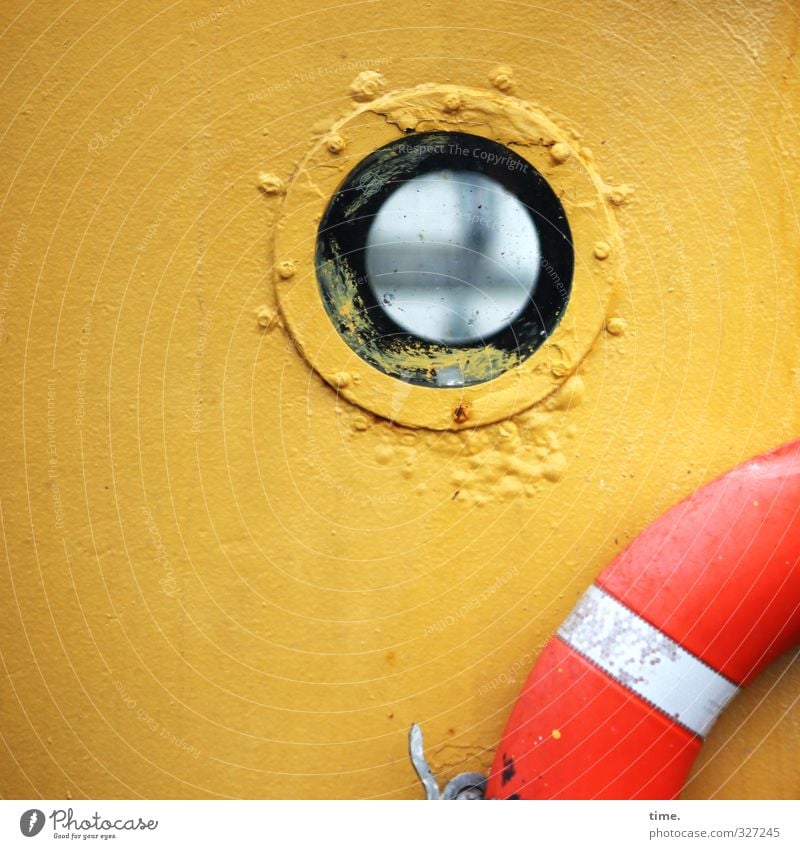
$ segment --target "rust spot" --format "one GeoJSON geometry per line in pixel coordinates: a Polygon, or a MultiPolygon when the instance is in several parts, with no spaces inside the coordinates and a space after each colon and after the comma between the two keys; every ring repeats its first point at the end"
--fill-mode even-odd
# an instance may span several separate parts
{"type": "Polygon", "coordinates": [[[465,423],[470,418],[471,412],[470,404],[463,403],[456,406],[453,411],[453,418],[456,423],[461,424],[465,423]]]}
{"type": "Polygon", "coordinates": [[[394,664],[396,657],[395,652],[393,651],[389,651],[386,655],[386,662],[390,665],[394,664]]]}
{"type": "Polygon", "coordinates": [[[447,732],[450,736],[454,736],[456,732],[454,728],[450,727],[452,728],[448,728],[448,732],[447,732]]]}

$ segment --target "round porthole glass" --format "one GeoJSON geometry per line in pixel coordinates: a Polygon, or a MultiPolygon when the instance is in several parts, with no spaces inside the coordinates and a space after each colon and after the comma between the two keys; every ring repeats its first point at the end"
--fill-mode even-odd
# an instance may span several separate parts
{"type": "Polygon", "coordinates": [[[372,366],[399,379],[426,386],[470,385],[490,380],[528,358],[555,328],[568,302],[575,258],[564,208],[543,176],[528,162],[505,145],[472,134],[431,132],[405,137],[376,150],[353,169],[330,200],[317,232],[316,274],[327,313],[351,349],[372,366]]]}
{"type": "Polygon", "coordinates": [[[440,170],[415,177],[398,187],[378,210],[368,231],[365,258],[367,280],[373,296],[393,321],[409,333],[429,341],[458,345],[479,342],[499,332],[522,312],[536,285],[540,263],[539,239],[533,221],[523,204],[498,182],[480,172],[440,170]]]}

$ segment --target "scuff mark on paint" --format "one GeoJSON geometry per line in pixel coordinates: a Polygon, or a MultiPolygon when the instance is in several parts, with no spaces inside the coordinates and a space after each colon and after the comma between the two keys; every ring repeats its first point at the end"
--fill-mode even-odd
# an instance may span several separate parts
{"type": "Polygon", "coordinates": [[[511,781],[516,774],[513,757],[506,755],[504,752],[502,757],[504,766],[502,772],[502,784],[504,785],[511,781]]]}

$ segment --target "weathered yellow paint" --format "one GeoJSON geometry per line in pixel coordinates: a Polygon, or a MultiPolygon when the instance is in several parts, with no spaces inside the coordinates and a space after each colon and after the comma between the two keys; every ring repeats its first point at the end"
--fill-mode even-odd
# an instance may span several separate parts
{"type": "MultiPolygon", "coordinates": [[[[517,2],[278,2],[87,4],[51,8],[10,0],[1,9],[2,142],[0,348],[4,393],[0,468],[3,553],[0,793],[11,797],[421,796],[404,748],[408,726],[418,720],[439,778],[487,765],[522,679],[539,647],[601,567],[650,520],[693,488],[736,462],[800,433],[798,243],[798,15],[793,3],[517,2]],[[545,107],[556,123],[577,129],[607,182],[636,188],[615,196],[627,271],[608,328],[560,393],[511,421],[457,433],[405,430],[352,406],[311,370],[278,320],[272,282],[272,221],[298,161],[354,102],[350,86],[363,69],[382,73],[389,91],[430,83],[503,91],[545,107]]],[[[711,735],[685,796],[797,797],[800,665],[785,657],[734,703],[711,735]]]]}

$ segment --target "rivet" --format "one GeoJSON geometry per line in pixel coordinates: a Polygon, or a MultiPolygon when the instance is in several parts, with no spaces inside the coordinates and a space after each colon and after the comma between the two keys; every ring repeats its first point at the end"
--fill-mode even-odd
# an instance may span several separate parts
{"type": "Polygon", "coordinates": [[[453,92],[446,95],[443,101],[442,107],[445,112],[452,113],[459,111],[463,105],[461,96],[458,94],[453,92]]]}
{"type": "Polygon", "coordinates": [[[604,241],[598,241],[595,245],[593,251],[595,258],[599,260],[604,260],[608,258],[611,249],[609,244],[604,241]]]}
{"type": "Polygon", "coordinates": [[[626,330],[627,322],[621,317],[615,316],[609,318],[606,324],[607,331],[610,335],[617,336],[622,336],[626,330]]]}
{"type": "Polygon", "coordinates": [[[259,325],[266,330],[272,328],[277,322],[277,312],[274,310],[266,306],[262,306],[258,311],[257,316],[257,320],[259,325]]]}
{"type": "Polygon", "coordinates": [[[333,134],[327,138],[327,148],[330,153],[335,154],[340,154],[345,149],[346,143],[345,139],[339,134],[333,134]]]}
{"type": "Polygon", "coordinates": [[[293,277],[296,271],[295,264],[290,260],[285,260],[278,263],[277,269],[280,277],[285,280],[293,277]]]}
{"type": "Polygon", "coordinates": [[[489,73],[489,80],[492,85],[499,90],[505,92],[509,91],[514,87],[513,72],[512,68],[507,65],[498,65],[491,69],[489,73]]]}
{"type": "Polygon", "coordinates": [[[265,172],[261,172],[258,176],[258,187],[265,195],[272,195],[283,194],[285,191],[285,186],[283,180],[275,174],[265,172]]]}
{"type": "Polygon", "coordinates": [[[565,142],[557,142],[551,146],[549,151],[551,159],[557,164],[561,164],[569,158],[571,154],[571,148],[565,142]]]}

